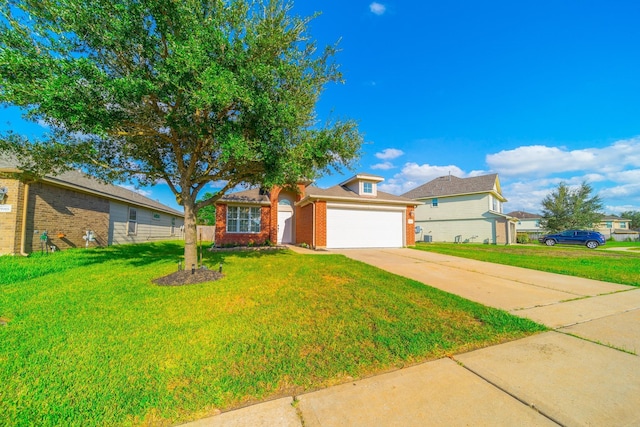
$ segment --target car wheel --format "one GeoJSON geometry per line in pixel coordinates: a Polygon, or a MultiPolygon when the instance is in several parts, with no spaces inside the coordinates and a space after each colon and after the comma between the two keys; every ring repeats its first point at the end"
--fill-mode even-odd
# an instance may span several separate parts
{"type": "Polygon", "coordinates": [[[587,248],[592,249],[596,249],[599,245],[599,243],[595,241],[587,241],[586,244],[587,248]]]}
{"type": "Polygon", "coordinates": [[[547,239],[546,241],[545,239],[545,244],[548,246],[554,246],[556,244],[555,240],[551,239],[547,239]]]}

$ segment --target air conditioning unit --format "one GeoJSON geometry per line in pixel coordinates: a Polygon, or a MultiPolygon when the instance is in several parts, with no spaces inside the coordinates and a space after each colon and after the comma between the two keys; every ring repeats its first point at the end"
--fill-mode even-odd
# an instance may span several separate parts
{"type": "Polygon", "coordinates": [[[423,238],[424,240],[423,241],[427,243],[431,243],[432,241],[432,235],[424,235],[423,238]]]}

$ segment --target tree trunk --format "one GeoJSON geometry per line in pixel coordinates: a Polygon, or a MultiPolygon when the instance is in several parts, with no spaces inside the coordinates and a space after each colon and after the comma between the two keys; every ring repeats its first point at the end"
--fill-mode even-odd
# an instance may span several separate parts
{"type": "Polygon", "coordinates": [[[197,250],[197,230],[196,217],[194,207],[195,203],[191,200],[185,200],[183,204],[184,208],[185,217],[184,221],[185,237],[184,264],[186,269],[191,269],[192,265],[198,267],[197,250]]]}

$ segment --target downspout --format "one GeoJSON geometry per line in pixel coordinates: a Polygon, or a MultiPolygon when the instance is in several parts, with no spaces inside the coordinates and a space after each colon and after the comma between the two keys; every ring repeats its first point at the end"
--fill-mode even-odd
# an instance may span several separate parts
{"type": "Polygon", "coordinates": [[[27,227],[27,221],[29,190],[29,184],[25,182],[24,187],[24,203],[22,221],[21,239],[20,248],[20,255],[25,256],[29,255],[25,250],[25,246],[27,227]]]}

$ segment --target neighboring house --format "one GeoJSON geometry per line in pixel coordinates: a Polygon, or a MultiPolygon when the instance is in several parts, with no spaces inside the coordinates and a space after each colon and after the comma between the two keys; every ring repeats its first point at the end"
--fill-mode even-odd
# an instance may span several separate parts
{"type": "Polygon", "coordinates": [[[528,233],[529,235],[538,234],[544,233],[540,226],[541,215],[537,214],[530,213],[522,211],[514,211],[507,214],[508,216],[513,217],[517,219],[516,228],[516,232],[528,233]]]}
{"type": "Polygon", "coordinates": [[[422,203],[416,210],[416,234],[420,240],[439,242],[477,242],[493,244],[510,244],[516,242],[516,227],[517,219],[502,213],[504,204],[507,200],[502,194],[497,173],[469,178],[459,178],[451,175],[439,177],[402,195],[422,203]]]}
{"type": "Polygon", "coordinates": [[[315,249],[378,247],[400,247],[413,245],[415,241],[413,216],[416,203],[412,200],[378,191],[377,186],[384,178],[375,175],[359,174],[333,187],[324,190],[306,183],[298,184],[297,188],[275,188],[268,190],[255,188],[223,196],[216,204],[216,246],[262,244],[268,241],[275,243],[306,244],[315,249]]]}
{"type": "Polygon", "coordinates": [[[626,240],[626,239],[637,240],[640,233],[631,229],[631,219],[623,218],[613,215],[609,216],[605,216],[601,219],[600,223],[595,225],[595,230],[603,234],[607,238],[612,238],[619,241],[626,240]]]}
{"type": "Polygon", "coordinates": [[[23,182],[13,178],[11,174],[19,171],[5,160],[0,160],[0,188],[6,188],[6,194],[0,201],[0,254],[27,254],[31,252],[54,248],[60,250],[75,247],[100,246],[183,238],[184,214],[165,205],[119,186],[105,184],[76,171],[67,172],[54,176],[47,176],[32,182],[23,182]]]}

